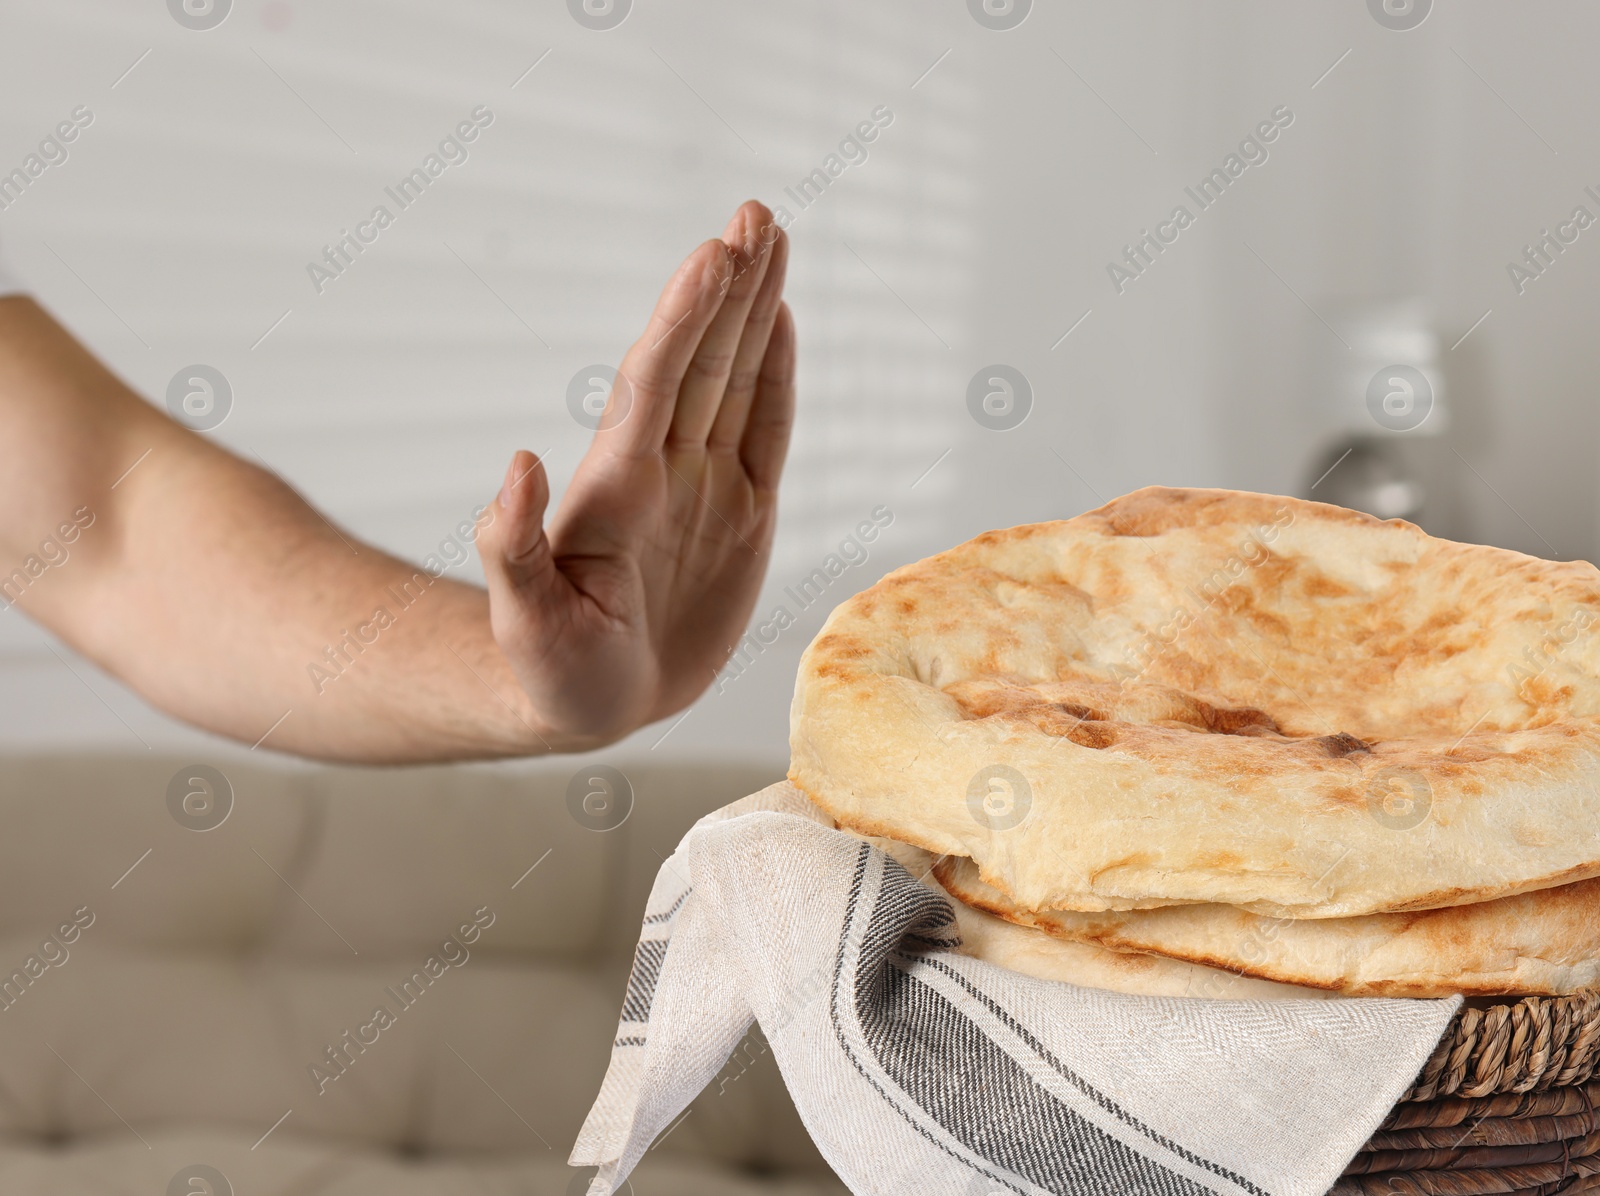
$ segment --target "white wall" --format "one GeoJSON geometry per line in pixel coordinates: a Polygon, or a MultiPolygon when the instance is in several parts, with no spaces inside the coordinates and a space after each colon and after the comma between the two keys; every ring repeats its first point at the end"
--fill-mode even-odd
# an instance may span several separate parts
{"type": "MultiPolygon", "coordinates": [[[[514,447],[547,451],[557,494],[587,435],[565,413],[565,385],[578,368],[620,357],[673,265],[750,194],[776,204],[879,104],[896,115],[870,153],[794,223],[791,295],[802,340],[801,411],[762,617],[875,505],[897,516],[868,561],[836,583],[839,598],[896,566],[992,526],[1069,515],[1151,481],[1300,491],[1324,430],[1312,401],[1331,341],[1319,317],[1347,300],[1416,293],[1433,301],[1446,345],[1493,312],[1446,362],[1456,418],[1437,450],[1453,498],[1437,512],[1440,529],[1553,556],[1593,554],[1594,324],[1600,229],[1588,234],[1519,297],[1503,267],[1594,184],[1597,12],[1576,1],[1528,6],[1451,2],[1410,33],[1383,29],[1360,3],[1039,5],[1014,31],[984,29],[957,0],[790,4],[641,0],[618,29],[586,30],[559,4],[241,0],[218,29],[188,31],[159,4],[88,0],[71,8],[0,1],[0,166],[8,170],[78,104],[96,115],[71,152],[0,216],[0,248],[49,306],[141,391],[159,400],[178,367],[201,361],[223,370],[237,396],[217,439],[273,465],[340,523],[390,549],[420,557],[493,490],[514,447]],[[479,103],[497,116],[472,151],[320,295],[304,266],[479,103]],[[1120,295],[1105,266],[1279,104],[1296,114],[1272,152],[1120,295]],[[991,432],[968,417],[964,393],[976,369],[999,361],[1031,379],[1036,407],[1021,428],[991,432]]],[[[0,745],[215,746],[173,725],[11,613],[0,617],[0,745]]],[[[676,726],[645,729],[625,751],[783,758],[793,665],[823,616],[823,605],[676,726]]]]}

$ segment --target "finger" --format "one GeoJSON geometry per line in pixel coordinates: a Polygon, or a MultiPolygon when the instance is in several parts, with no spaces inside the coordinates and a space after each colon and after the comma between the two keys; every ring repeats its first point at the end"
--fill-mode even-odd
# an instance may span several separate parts
{"type": "MultiPolygon", "coordinates": [[[[619,381],[616,389],[624,389],[628,409],[604,420],[596,440],[617,451],[645,454],[656,452],[664,444],[687,368],[707,329],[724,301],[727,279],[733,268],[726,243],[715,238],[695,248],[663,290],[644,335],[627,351],[619,370],[625,381],[619,381]]],[[[619,400],[614,391],[613,405],[619,400]]]]}
{"type": "Polygon", "coordinates": [[[740,454],[746,470],[757,490],[773,491],[777,488],[788,446],[794,417],[796,338],[792,314],[787,304],[780,304],[764,356],[748,421],[740,447],[740,454]]]}
{"type": "Polygon", "coordinates": [[[727,282],[727,294],[696,349],[685,376],[667,440],[670,445],[696,447],[704,443],[717,416],[752,305],[768,271],[770,235],[763,240],[762,227],[773,227],[771,213],[761,204],[749,200],[737,210],[722,236],[729,248],[732,271],[727,282]]]}
{"type": "Polygon", "coordinates": [[[513,457],[500,492],[479,521],[477,542],[490,595],[492,614],[515,611],[536,617],[561,580],[543,523],[550,496],[549,485],[542,462],[527,450],[519,450],[513,457]]]}
{"type": "Polygon", "coordinates": [[[727,385],[707,442],[709,447],[733,452],[737,449],[743,436],[773,328],[781,304],[788,256],[788,237],[773,223],[764,229],[764,235],[772,242],[765,276],[750,308],[729,375],[727,385]]]}

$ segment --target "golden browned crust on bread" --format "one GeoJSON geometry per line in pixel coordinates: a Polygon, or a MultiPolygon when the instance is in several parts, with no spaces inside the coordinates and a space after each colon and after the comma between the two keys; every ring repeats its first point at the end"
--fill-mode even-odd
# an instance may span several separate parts
{"type": "Polygon", "coordinates": [[[792,782],[844,826],[974,860],[982,878],[1020,909],[1119,910],[1224,902],[1272,916],[1326,918],[1467,904],[1600,876],[1600,636],[1600,572],[1587,562],[1550,562],[1499,549],[1433,539],[1414,526],[1302,500],[1227,491],[1148,488],[1073,519],[995,531],[893,573],[837,608],[802,659],[791,716],[792,782]]]}
{"type": "MultiPolygon", "coordinates": [[[[1136,995],[1241,1000],[1279,1000],[1328,998],[1338,995],[1324,990],[1283,984],[1233,971],[1226,971],[1158,954],[1123,951],[1057,936],[997,916],[957,899],[954,903],[961,953],[1035,978],[1136,995]]],[[[936,857],[920,849],[888,838],[861,836],[902,864],[911,874],[936,891],[944,891],[937,878],[936,857]]]]}
{"type": "Polygon", "coordinates": [[[1326,990],[1340,995],[1427,998],[1445,996],[1565,995],[1600,986],[1600,878],[1466,906],[1332,919],[1276,919],[1226,905],[1199,904],[1144,911],[1095,913],[1021,910],[980,878],[971,859],[944,856],[931,869],[943,888],[958,901],[1056,938],[1122,952],[1146,952],[1264,980],[1326,990]]]}

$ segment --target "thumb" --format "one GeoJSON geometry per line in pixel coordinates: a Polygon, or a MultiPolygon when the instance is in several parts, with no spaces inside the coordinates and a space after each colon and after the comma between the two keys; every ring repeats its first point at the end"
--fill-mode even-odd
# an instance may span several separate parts
{"type": "Polygon", "coordinates": [[[478,543],[493,611],[536,613],[551,596],[559,579],[543,521],[550,495],[549,484],[542,462],[528,450],[518,450],[513,456],[499,494],[480,519],[478,543]]]}

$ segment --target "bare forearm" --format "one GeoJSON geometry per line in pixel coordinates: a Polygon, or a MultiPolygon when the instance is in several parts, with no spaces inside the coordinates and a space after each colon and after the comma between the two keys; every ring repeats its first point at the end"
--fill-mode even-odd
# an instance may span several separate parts
{"type": "Polygon", "coordinates": [[[246,742],[317,757],[374,762],[416,761],[531,753],[560,747],[543,728],[492,639],[486,593],[386,555],[334,529],[276,478],[226,455],[214,453],[169,463],[155,453],[139,468],[150,472],[131,506],[115,588],[123,611],[84,645],[89,654],[172,714],[246,742]],[[208,495],[205,510],[192,509],[196,494],[208,495]]]}
{"type": "Polygon", "coordinates": [[[545,730],[493,639],[486,593],[390,557],[336,530],[278,479],[173,423],[129,392],[29,301],[0,300],[0,564],[8,583],[4,597],[162,708],[180,718],[244,742],[323,758],[398,762],[531,753],[584,745],[559,743],[545,730]]]}

